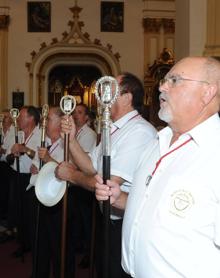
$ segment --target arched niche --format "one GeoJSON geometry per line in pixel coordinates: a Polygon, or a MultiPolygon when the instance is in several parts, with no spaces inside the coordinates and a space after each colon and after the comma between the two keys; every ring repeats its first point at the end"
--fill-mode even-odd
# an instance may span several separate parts
{"type": "Polygon", "coordinates": [[[99,69],[102,75],[108,75],[115,76],[120,73],[120,66],[119,61],[120,55],[117,53],[113,54],[111,45],[109,44],[105,47],[101,44],[100,40],[96,39],[92,42],[89,38],[89,33],[82,33],[81,28],[84,24],[79,19],[79,13],[81,10],[76,3],[74,7],[70,8],[73,14],[74,21],[69,22],[71,29],[69,33],[63,32],[63,39],[59,42],[55,37],[48,47],[45,42],[41,44],[41,47],[39,52],[32,51],[32,62],[26,64],[29,72],[29,102],[36,106],[40,106],[48,101],[48,77],[50,72],[55,66],[62,65],[92,65],[99,69]]]}

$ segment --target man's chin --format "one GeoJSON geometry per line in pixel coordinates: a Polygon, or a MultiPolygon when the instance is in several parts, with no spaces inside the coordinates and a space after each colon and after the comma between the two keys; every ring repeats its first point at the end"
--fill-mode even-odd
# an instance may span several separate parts
{"type": "Polygon", "coordinates": [[[161,109],[160,109],[158,113],[158,115],[159,119],[167,123],[170,123],[171,122],[173,118],[171,114],[172,113],[168,113],[164,111],[161,109]]]}

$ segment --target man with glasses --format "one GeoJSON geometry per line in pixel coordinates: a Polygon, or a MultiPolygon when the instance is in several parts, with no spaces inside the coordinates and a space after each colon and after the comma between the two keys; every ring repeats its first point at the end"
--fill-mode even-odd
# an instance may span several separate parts
{"type": "Polygon", "coordinates": [[[110,196],[111,204],[117,208],[125,209],[123,225],[122,253],[123,252],[122,264],[125,271],[135,278],[153,278],[157,277],[164,278],[192,278],[215,278],[220,277],[220,189],[219,182],[220,178],[219,165],[220,150],[219,146],[220,138],[220,120],[218,114],[220,103],[220,63],[216,59],[208,57],[188,57],[178,62],[160,83],[160,105],[159,118],[168,123],[168,127],[158,132],[158,138],[148,146],[137,166],[133,184],[128,197],[115,182],[109,180],[105,186],[97,175],[96,194],[98,200],[105,200],[110,196]]]}

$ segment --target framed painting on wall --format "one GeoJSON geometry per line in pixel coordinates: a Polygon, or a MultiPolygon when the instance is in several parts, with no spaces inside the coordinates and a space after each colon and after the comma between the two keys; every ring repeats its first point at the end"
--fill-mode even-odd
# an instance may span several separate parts
{"type": "Polygon", "coordinates": [[[23,105],[24,107],[24,92],[23,92],[15,91],[17,92],[12,92],[12,106],[13,108],[17,108],[20,109],[23,105]]]}
{"type": "Polygon", "coordinates": [[[47,1],[40,1],[38,2],[27,2],[27,20],[28,20],[27,24],[28,28],[28,32],[50,32],[51,30],[51,3],[47,1]]]}
{"type": "Polygon", "coordinates": [[[102,1],[101,4],[101,32],[123,32],[124,28],[124,2],[103,1],[102,1]]]}

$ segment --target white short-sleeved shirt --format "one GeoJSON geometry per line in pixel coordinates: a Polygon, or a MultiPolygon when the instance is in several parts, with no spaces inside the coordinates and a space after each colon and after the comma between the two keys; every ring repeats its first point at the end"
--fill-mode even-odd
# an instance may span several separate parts
{"type": "Polygon", "coordinates": [[[0,159],[1,161],[5,161],[6,154],[8,149],[13,145],[15,141],[14,129],[15,128],[11,125],[7,131],[4,133],[3,131],[3,136],[2,147],[6,152],[6,153],[2,155],[0,159]]]}
{"type": "Polygon", "coordinates": [[[134,185],[130,191],[126,207],[123,225],[122,254],[122,264],[125,271],[136,278],[220,278],[220,177],[219,164],[220,150],[219,146],[220,138],[220,120],[217,113],[207,120],[179,138],[170,148],[169,146],[172,136],[171,130],[167,127],[158,133],[159,139],[154,141],[146,150],[139,164],[134,180],[134,185]],[[147,187],[148,178],[154,170],[156,162],[166,153],[170,153],[162,159],[153,176],[147,187]]]}
{"type": "MultiPolygon", "coordinates": [[[[111,144],[111,175],[120,177],[126,181],[121,185],[121,189],[127,193],[133,182],[133,178],[136,167],[142,153],[146,148],[149,143],[156,135],[156,131],[154,127],[140,116],[136,110],[132,110],[134,111],[128,113],[112,125],[111,144]]],[[[93,163],[94,167],[101,176],[102,174],[102,147],[101,142],[93,151],[90,155],[93,163]]],[[[112,207],[112,212],[111,219],[117,219],[118,213],[117,211],[113,211],[112,207]]],[[[118,214],[121,216],[121,212],[118,214]]]]}
{"type": "MultiPolygon", "coordinates": [[[[39,126],[36,126],[29,136],[24,142],[25,146],[31,149],[36,152],[37,151],[37,147],[40,146],[41,136],[41,132],[39,128],[39,126]]],[[[26,154],[19,156],[20,173],[30,173],[30,167],[32,163],[32,159],[26,154]]],[[[13,169],[16,170],[16,160],[12,166],[13,169]]]]}
{"type": "Polygon", "coordinates": [[[94,130],[93,130],[86,124],[77,132],[76,137],[76,138],[78,142],[84,151],[88,153],[89,152],[91,152],[96,145],[96,140],[97,136],[94,130]]]}
{"type": "MultiPolygon", "coordinates": [[[[50,146],[49,153],[52,158],[59,163],[63,161],[64,159],[64,149],[63,140],[60,138],[57,140],[50,146]]],[[[29,190],[33,185],[34,187],[36,182],[37,176],[37,174],[32,174],[30,179],[30,183],[27,188],[26,190],[29,190]]],[[[32,164],[34,164],[39,170],[40,160],[39,162],[38,152],[36,152],[35,155],[34,159],[32,160],[32,164]]],[[[49,141],[50,143],[50,140],[47,136],[46,140],[46,144],[47,146],[49,141]]]]}
{"type": "MultiPolygon", "coordinates": [[[[8,131],[4,135],[2,148],[6,150],[6,152],[3,156],[2,154],[1,160],[6,161],[6,156],[11,153],[11,149],[12,147],[15,143],[15,129],[13,125],[11,125],[8,131]]],[[[20,130],[19,132],[18,130],[18,141],[19,143],[23,143],[24,141],[24,132],[20,130]]]]}

